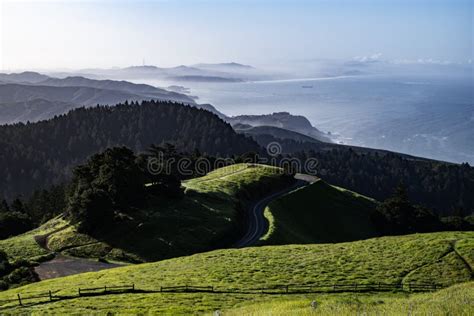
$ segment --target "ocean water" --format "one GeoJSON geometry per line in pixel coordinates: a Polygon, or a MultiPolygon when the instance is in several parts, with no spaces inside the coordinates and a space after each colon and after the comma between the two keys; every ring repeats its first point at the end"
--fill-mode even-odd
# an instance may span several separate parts
{"type": "Polygon", "coordinates": [[[379,76],[369,76],[345,77],[326,79],[320,78],[237,83],[185,83],[191,90],[191,94],[199,97],[198,103],[211,103],[219,110],[228,115],[251,114],[264,114],[283,111],[306,116],[315,127],[326,132],[331,132],[336,142],[361,146],[384,149],[451,162],[468,162],[474,166],[474,83],[472,77],[379,76]]]}

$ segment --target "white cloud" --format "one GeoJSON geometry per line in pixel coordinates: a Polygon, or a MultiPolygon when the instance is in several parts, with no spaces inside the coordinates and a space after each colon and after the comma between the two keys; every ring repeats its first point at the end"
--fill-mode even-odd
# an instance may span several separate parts
{"type": "Polygon", "coordinates": [[[379,61],[382,59],[380,59],[382,55],[381,53],[376,53],[371,55],[365,56],[357,56],[353,58],[353,62],[354,61],[362,63],[370,63],[379,61]]]}
{"type": "Polygon", "coordinates": [[[449,65],[456,64],[449,60],[441,60],[429,58],[419,58],[417,59],[398,59],[391,61],[395,64],[410,64],[435,65],[449,65]]]}

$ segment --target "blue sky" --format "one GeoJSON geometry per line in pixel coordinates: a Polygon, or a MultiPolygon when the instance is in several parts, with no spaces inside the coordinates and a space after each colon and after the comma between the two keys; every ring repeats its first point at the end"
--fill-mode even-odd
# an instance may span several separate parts
{"type": "Polygon", "coordinates": [[[350,59],[356,56],[376,56],[389,60],[407,60],[430,59],[442,61],[465,62],[473,58],[473,1],[446,0],[358,1],[323,0],[319,1],[210,0],[206,1],[177,0],[159,1],[17,1],[1,0],[0,65],[3,69],[78,68],[124,66],[141,64],[144,57],[147,64],[166,66],[204,62],[236,61],[253,64],[277,64],[306,59],[350,59]]]}

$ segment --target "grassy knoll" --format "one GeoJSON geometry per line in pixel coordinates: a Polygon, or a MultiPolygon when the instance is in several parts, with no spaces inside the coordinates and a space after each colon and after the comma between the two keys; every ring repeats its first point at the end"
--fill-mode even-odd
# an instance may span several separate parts
{"type": "MultiPolygon", "coordinates": [[[[331,244],[271,246],[226,250],[220,250],[157,262],[136,265],[48,280],[0,293],[0,300],[15,298],[16,293],[53,291],[56,295],[76,295],[78,287],[91,287],[134,283],[138,289],[155,290],[162,286],[185,285],[214,285],[217,290],[252,289],[273,285],[349,282],[379,282],[404,284],[420,280],[448,285],[471,280],[471,272],[459,255],[467,256],[473,249],[469,246],[455,248],[457,241],[473,241],[474,232],[444,232],[375,238],[361,241],[331,244]]],[[[268,306],[264,301],[270,299],[286,300],[288,296],[256,294],[221,294],[204,293],[184,294],[162,293],[141,293],[79,298],[20,308],[13,303],[6,306],[2,313],[15,312],[45,312],[66,313],[72,310],[79,313],[107,312],[134,313],[160,312],[177,313],[203,312],[218,309],[228,310],[234,307],[260,301],[264,304],[250,309],[268,306]]],[[[344,300],[351,300],[348,305],[355,304],[352,297],[360,297],[369,303],[374,297],[372,293],[360,294],[332,294],[298,295],[290,296],[297,302],[289,304],[307,304],[312,298],[329,297],[341,298],[341,307],[344,300]]],[[[384,294],[396,300],[402,294],[384,294]]]]}
{"type": "Polygon", "coordinates": [[[269,231],[263,238],[263,243],[268,244],[310,243],[323,242],[337,242],[358,240],[373,237],[378,235],[372,220],[371,215],[375,208],[375,201],[359,194],[330,185],[323,181],[317,181],[309,186],[298,189],[272,202],[265,211],[265,215],[271,225],[269,231]]]}
{"type": "MultiPolygon", "coordinates": [[[[109,260],[128,262],[150,261],[180,256],[212,249],[224,243],[238,233],[238,224],[239,212],[243,202],[263,195],[282,186],[288,180],[283,174],[281,169],[262,165],[239,164],[216,170],[203,177],[189,180],[184,183],[186,193],[183,199],[157,199],[150,202],[146,209],[138,210],[130,217],[124,218],[108,229],[93,236],[78,233],[75,227],[71,226],[50,235],[48,245],[51,250],[75,256],[94,258],[103,257],[109,260]]],[[[0,249],[4,248],[9,255],[27,259],[32,256],[48,253],[36,245],[34,236],[50,232],[57,228],[57,220],[49,222],[38,229],[20,236],[0,241],[0,249]],[[24,247],[29,249],[26,253],[24,247]]],[[[68,225],[63,221],[60,225],[68,225]]]]}

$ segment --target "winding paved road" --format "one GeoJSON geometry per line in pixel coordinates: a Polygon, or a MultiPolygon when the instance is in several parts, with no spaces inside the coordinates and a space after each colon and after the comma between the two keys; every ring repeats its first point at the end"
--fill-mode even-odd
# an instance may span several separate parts
{"type": "MultiPolygon", "coordinates": [[[[296,182],[292,185],[285,189],[270,195],[260,200],[252,205],[248,208],[248,223],[245,234],[239,241],[234,244],[234,247],[239,248],[250,246],[258,242],[263,235],[268,231],[268,223],[264,215],[265,207],[272,201],[294,190],[319,180],[319,178],[313,176],[301,174],[295,175],[296,182]]],[[[76,274],[86,272],[97,271],[116,267],[121,265],[100,262],[92,260],[66,256],[56,252],[55,258],[51,260],[42,263],[34,269],[42,280],[76,274]]],[[[35,239],[39,246],[52,253],[48,246],[48,238],[53,234],[67,227],[65,226],[48,234],[35,236],[35,239]]],[[[243,172],[241,170],[231,173],[243,172]]]]}
{"type": "Polygon", "coordinates": [[[238,241],[234,245],[235,248],[241,248],[250,246],[256,244],[260,239],[268,230],[268,222],[264,215],[264,211],[267,205],[272,201],[300,187],[302,187],[315,182],[319,180],[319,178],[304,174],[296,174],[295,177],[296,181],[293,185],[278,192],[272,194],[260,200],[252,205],[248,208],[248,224],[244,236],[238,241]]]}

